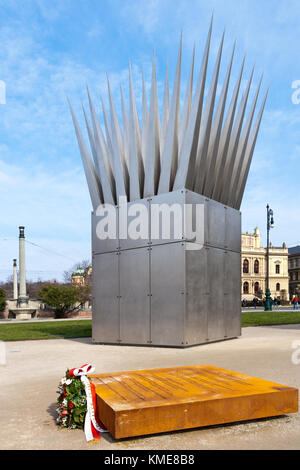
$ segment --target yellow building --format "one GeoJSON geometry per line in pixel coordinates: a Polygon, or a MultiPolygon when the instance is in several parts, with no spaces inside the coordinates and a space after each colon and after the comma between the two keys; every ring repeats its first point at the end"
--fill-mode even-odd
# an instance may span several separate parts
{"type": "MultiPolygon", "coordinates": [[[[255,297],[262,299],[265,296],[266,286],[267,249],[261,246],[260,232],[258,228],[255,228],[254,233],[250,234],[247,232],[242,234],[242,252],[241,261],[242,280],[241,291],[242,299],[251,300],[255,297]]],[[[269,251],[269,285],[272,299],[279,298],[282,300],[288,300],[289,285],[288,264],[288,249],[284,243],[279,247],[273,247],[270,242],[269,251]]]]}
{"type": "Polygon", "coordinates": [[[73,285],[80,286],[84,286],[85,284],[85,270],[83,269],[76,269],[72,274],[71,278],[71,282],[73,285]]]}
{"type": "Polygon", "coordinates": [[[300,294],[300,247],[299,245],[294,247],[289,248],[289,288],[290,297],[291,297],[296,294],[297,294],[298,298],[300,294]]]}
{"type": "Polygon", "coordinates": [[[73,272],[71,277],[71,281],[72,285],[81,286],[89,286],[91,282],[92,268],[91,266],[86,267],[88,268],[82,269],[78,269],[73,272]]]}

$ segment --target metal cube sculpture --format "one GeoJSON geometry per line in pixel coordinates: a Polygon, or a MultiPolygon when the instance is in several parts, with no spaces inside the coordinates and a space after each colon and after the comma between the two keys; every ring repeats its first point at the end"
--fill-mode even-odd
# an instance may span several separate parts
{"type": "Polygon", "coordinates": [[[133,87],[132,75],[129,67],[129,113],[127,110],[121,88],[122,126],[118,117],[108,81],[110,122],[102,100],[105,137],[88,90],[92,127],[83,108],[92,157],[91,157],[71,105],[71,112],[93,206],[92,221],[93,281],[93,341],[101,343],[171,346],[183,347],[236,337],[241,334],[240,285],[241,220],[240,207],[266,100],[266,93],[253,125],[255,110],[261,85],[260,81],[246,120],[245,115],[253,75],[252,71],[242,98],[238,101],[244,66],[244,59],[225,117],[225,111],[234,53],[234,47],[218,101],[216,96],[224,37],[223,33],[210,85],[206,94],[205,88],[212,27],[211,23],[196,88],[193,94],[194,50],[183,108],[180,113],[181,59],[182,47],[180,43],[175,77],[170,104],[168,70],[166,78],[161,120],[158,109],[155,56],[153,62],[150,105],[148,109],[144,80],[143,85],[142,126],[140,122],[133,87]],[[125,198],[127,209],[133,204],[142,204],[150,214],[147,234],[139,239],[121,236],[119,223],[114,238],[100,239],[97,234],[97,225],[107,206],[113,207],[118,215],[121,209],[120,200],[125,198]],[[184,212],[187,205],[203,208],[202,224],[195,239],[190,239],[186,234],[193,231],[193,220],[182,219],[180,224],[174,215],[172,234],[168,237],[162,236],[160,222],[150,220],[153,206],[164,204],[170,207],[175,204],[184,212]],[[159,236],[153,237],[153,229],[158,230],[159,236]]]}

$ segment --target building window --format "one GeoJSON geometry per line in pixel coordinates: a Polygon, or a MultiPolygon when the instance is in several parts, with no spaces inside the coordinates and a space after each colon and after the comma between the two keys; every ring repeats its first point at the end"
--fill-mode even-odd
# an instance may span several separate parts
{"type": "Polygon", "coordinates": [[[243,293],[245,294],[249,294],[249,284],[248,282],[244,282],[243,287],[243,293]]]}
{"type": "Polygon", "coordinates": [[[243,263],[243,273],[245,274],[249,273],[249,262],[246,258],[243,263]]]}
{"type": "Polygon", "coordinates": [[[255,274],[259,274],[259,261],[256,259],[254,263],[254,272],[255,274]]]}
{"type": "Polygon", "coordinates": [[[280,290],[280,283],[277,283],[276,286],[276,291],[279,292],[280,290]]]}
{"type": "Polygon", "coordinates": [[[254,285],[254,289],[255,295],[258,295],[259,291],[259,284],[257,281],[254,285]]]}
{"type": "Polygon", "coordinates": [[[278,264],[276,264],[276,274],[280,274],[280,265],[278,264]]]}
{"type": "Polygon", "coordinates": [[[295,275],[295,280],[298,281],[298,272],[296,272],[295,275]]]}

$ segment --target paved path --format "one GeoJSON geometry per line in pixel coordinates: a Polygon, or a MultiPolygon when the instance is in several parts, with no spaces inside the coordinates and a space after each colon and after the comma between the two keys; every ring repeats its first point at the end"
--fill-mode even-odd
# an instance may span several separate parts
{"type": "Polygon", "coordinates": [[[2,323],[3,324],[28,323],[32,323],[49,322],[56,321],[54,322],[61,321],[67,321],[88,320],[92,320],[92,318],[90,317],[80,317],[68,318],[56,319],[51,317],[49,318],[37,318],[31,319],[25,320],[27,319],[20,320],[22,319],[0,319],[0,327],[2,323]]]}
{"type": "Polygon", "coordinates": [[[117,449],[121,450],[144,449],[300,449],[300,413],[279,418],[232,425],[222,426],[116,441],[106,433],[98,444],[86,444],[83,432],[79,430],[59,430],[54,421],[57,384],[67,367],[79,366],[86,362],[94,363],[98,372],[204,364],[211,364],[295,387],[300,388],[300,365],[292,364],[293,342],[300,339],[300,325],[287,325],[283,327],[268,327],[244,328],[242,338],[182,350],[167,348],[157,348],[93,345],[90,339],[60,339],[33,341],[6,342],[7,364],[0,367],[1,378],[0,397],[1,408],[0,419],[0,449],[117,449]]]}

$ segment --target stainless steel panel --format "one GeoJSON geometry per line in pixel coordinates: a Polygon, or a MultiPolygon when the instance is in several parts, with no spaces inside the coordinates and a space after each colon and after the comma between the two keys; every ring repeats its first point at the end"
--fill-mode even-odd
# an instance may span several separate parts
{"type": "Polygon", "coordinates": [[[174,242],[182,241],[184,236],[183,232],[184,216],[183,207],[184,209],[185,192],[184,190],[180,190],[169,193],[157,195],[150,198],[150,208],[151,212],[150,217],[150,224],[151,228],[150,239],[151,245],[166,244],[174,242]],[[169,233],[164,233],[163,228],[167,229],[168,227],[167,222],[169,221],[169,233]],[[155,215],[160,207],[162,211],[157,218],[155,215]]]}
{"type": "Polygon", "coordinates": [[[120,335],[122,343],[145,344],[150,340],[150,285],[149,248],[141,248],[137,249],[121,251],[119,256],[120,270],[120,335]]]}
{"type": "Polygon", "coordinates": [[[150,202],[146,199],[141,199],[134,202],[125,204],[125,207],[119,207],[119,213],[120,223],[118,226],[119,242],[119,246],[121,250],[141,247],[148,247],[150,239],[150,202]],[[136,239],[133,239],[130,232],[132,227],[134,230],[134,232],[140,232],[144,229],[140,225],[145,223],[145,232],[147,223],[147,237],[140,233],[140,238],[136,239]],[[125,219],[125,208],[127,211],[127,236],[126,233],[126,227],[124,227],[122,220],[125,219]],[[144,216],[146,220],[144,221],[144,216]]]}
{"type": "Polygon", "coordinates": [[[187,217],[184,224],[184,236],[185,240],[191,242],[191,238],[187,235],[193,231],[196,231],[196,238],[195,242],[202,245],[208,242],[208,237],[208,204],[209,200],[203,196],[189,190],[185,190],[185,209],[187,214],[190,209],[187,209],[187,206],[192,206],[192,218],[191,222],[187,217]],[[197,208],[198,204],[201,210],[197,211],[197,208]],[[199,217],[198,223],[196,218],[199,217]]]}
{"type": "Polygon", "coordinates": [[[225,248],[225,206],[213,200],[209,199],[208,206],[208,238],[207,243],[211,246],[219,248],[225,248]]]}
{"type": "Polygon", "coordinates": [[[171,243],[152,247],[150,252],[151,266],[151,340],[153,345],[178,346],[184,346],[185,342],[184,337],[184,312],[185,308],[184,281],[184,265],[185,249],[183,243],[171,243]]]}
{"type": "Polygon", "coordinates": [[[241,250],[241,213],[238,211],[227,206],[226,205],[225,214],[225,247],[229,250],[234,251],[239,253],[241,250]]]}
{"type": "Polygon", "coordinates": [[[211,341],[223,339],[225,335],[224,306],[224,251],[220,249],[209,247],[208,252],[208,258],[207,262],[208,270],[209,295],[208,316],[208,340],[211,341]]]}
{"type": "Polygon", "coordinates": [[[203,246],[202,249],[194,251],[186,250],[185,253],[185,259],[186,293],[185,340],[189,345],[195,344],[206,343],[208,336],[208,308],[209,304],[208,285],[208,260],[207,258],[208,248],[203,246]]]}
{"type": "Polygon", "coordinates": [[[119,242],[118,239],[118,208],[110,205],[112,211],[114,207],[116,218],[116,238],[110,238],[103,240],[100,239],[97,234],[97,224],[106,216],[97,216],[95,212],[92,213],[92,250],[93,254],[112,252],[118,249],[119,242]]]}
{"type": "Polygon", "coordinates": [[[119,256],[117,253],[106,253],[93,256],[93,284],[93,341],[98,342],[106,342],[117,343],[119,339],[119,256]]]}
{"type": "Polygon", "coordinates": [[[241,277],[241,257],[240,253],[227,251],[224,256],[224,308],[225,330],[225,337],[236,337],[241,335],[241,297],[240,293],[241,277]]]}

